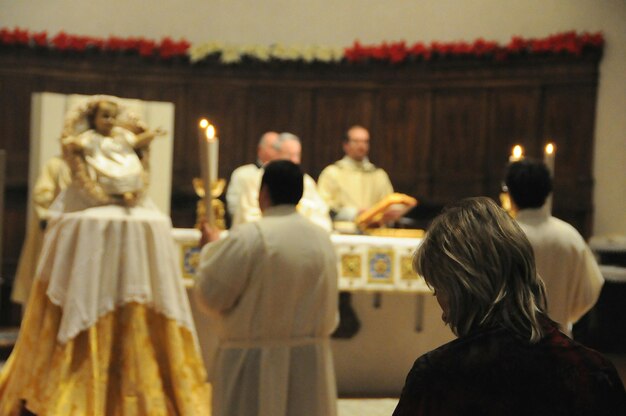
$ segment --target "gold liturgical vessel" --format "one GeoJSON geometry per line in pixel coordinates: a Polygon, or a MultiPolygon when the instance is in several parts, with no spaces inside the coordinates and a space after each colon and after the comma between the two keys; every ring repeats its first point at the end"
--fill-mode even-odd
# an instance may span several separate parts
{"type": "MultiPolygon", "coordinates": [[[[215,220],[215,226],[222,230],[226,229],[225,218],[225,210],[224,203],[218,199],[222,194],[225,188],[226,181],[221,178],[211,184],[211,208],[213,211],[213,217],[215,220]]],[[[193,178],[192,184],[196,194],[201,199],[197,202],[196,215],[196,222],[195,227],[199,228],[201,222],[206,221],[207,217],[204,200],[205,192],[205,187],[201,178],[193,178]]]]}

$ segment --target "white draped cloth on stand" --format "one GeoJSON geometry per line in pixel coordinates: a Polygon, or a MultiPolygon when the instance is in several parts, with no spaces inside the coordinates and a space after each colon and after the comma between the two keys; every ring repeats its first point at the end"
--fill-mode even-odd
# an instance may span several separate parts
{"type": "Polygon", "coordinates": [[[119,305],[130,302],[143,303],[195,333],[187,295],[181,282],[182,277],[176,250],[171,235],[171,220],[156,210],[142,207],[128,208],[110,205],[65,214],[50,221],[47,233],[50,244],[46,244],[42,252],[37,274],[40,279],[49,281],[47,294],[51,301],[63,309],[64,313],[57,339],[63,343],[95,323],[100,316],[112,311],[119,305]],[[62,256],[58,253],[73,254],[62,256]]]}

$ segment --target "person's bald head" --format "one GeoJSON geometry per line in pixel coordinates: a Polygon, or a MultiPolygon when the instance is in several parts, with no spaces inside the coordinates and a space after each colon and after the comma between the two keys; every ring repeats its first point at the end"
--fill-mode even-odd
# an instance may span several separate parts
{"type": "Polygon", "coordinates": [[[278,140],[279,134],[273,131],[270,131],[263,134],[260,139],[258,144],[257,153],[257,158],[261,164],[265,164],[273,160],[277,159],[278,155],[278,151],[276,147],[276,144],[278,140]]]}
{"type": "Polygon", "coordinates": [[[278,137],[278,159],[288,160],[294,163],[299,165],[301,162],[301,143],[299,138],[295,135],[291,133],[281,133],[278,137]]]}

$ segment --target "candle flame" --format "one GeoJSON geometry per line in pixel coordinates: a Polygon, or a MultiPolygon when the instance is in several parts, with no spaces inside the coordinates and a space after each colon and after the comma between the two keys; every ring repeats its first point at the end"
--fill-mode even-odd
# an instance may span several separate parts
{"type": "Polygon", "coordinates": [[[515,160],[518,160],[522,158],[523,154],[523,147],[520,145],[515,145],[512,150],[512,155],[515,160]]]}
{"type": "Polygon", "coordinates": [[[205,129],[206,129],[208,125],[209,127],[209,123],[207,119],[204,118],[200,120],[199,125],[200,128],[205,129]]]}
{"type": "Polygon", "coordinates": [[[556,146],[552,143],[548,143],[545,147],[545,152],[547,155],[551,155],[555,152],[556,148],[556,146]]]}
{"type": "Polygon", "coordinates": [[[206,136],[208,140],[213,140],[215,137],[215,127],[211,124],[210,123],[206,129],[206,136]]]}

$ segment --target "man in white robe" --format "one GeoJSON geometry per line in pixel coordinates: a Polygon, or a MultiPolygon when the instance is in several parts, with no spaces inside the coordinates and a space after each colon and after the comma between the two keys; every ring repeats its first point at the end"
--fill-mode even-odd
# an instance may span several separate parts
{"type": "Polygon", "coordinates": [[[321,196],[328,204],[335,220],[340,221],[353,221],[359,213],[369,208],[393,192],[393,187],[387,173],[370,162],[368,158],[370,137],[368,130],[361,126],[353,126],[347,132],[343,141],[343,148],[345,155],[342,159],[326,167],[321,173],[318,180],[318,185],[321,196]]]}
{"type": "Polygon", "coordinates": [[[203,241],[213,241],[202,248],[195,292],[198,303],[217,316],[219,345],[215,366],[215,378],[213,394],[213,414],[217,416],[336,416],[336,386],[329,337],[337,323],[337,273],[335,252],[328,233],[313,224],[295,210],[303,191],[303,176],[298,166],[291,162],[282,160],[269,163],[264,171],[259,197],[263,218],[255,222],[244,224],[230,231],[228,236],[220,240],[218,230],[203,227],[203,241]]]}
{"type": "MultiPolygon", "coordinates": [[[[330,218],[328,206],[317,190],[317,186],[314,180],[308,174],[304,174],[304,192],[297,209],[302,215],[329,232],[332,230],[332,223],[330,218]]],[[[261,217],[261,212],[258,202],[260,184],[264,169],[260,169],[256,175],[245,178],[241,187],[241,194],[238,208],[232,221],[233,226],[244,223],[258,221],[261,217]]],[[[276,159],[290,160],[294,163],[299,165],[301,161],[301,144],[298,137],[290,133],[281,133],[278,137],[276,144],[278,151],[276,159]]]]}
{"type": "Polygon", "coordinates": [[[226,203],[228,212],[231,218],[234,218],[239,205],[242,189],[245,183],[251,178],[255,178],[259,175],[259,171],[263,165],[277,158],[279,150],[276,145],[278,138],[278,132],[270,131],[263,134],[260,139],[257,148],[257,159],[256,163],[252,163],[240,166],[233,171],[231,175],[226,193],[226,203]]]}
{"type": "Polygon", "coordinates": [[[571,335],[573,324],[592,308],[599,296],[604,280],[593,255],[583,238],[574,227],[550,214],[546,201],[552,190],[552,181],[547,167],[542,162],[526,159],[510,164],[505,180],[515,218],[527,236],[533,248],[538,273],[545,282],[549,316],[558,323],[566,334],[571,335]]]}

